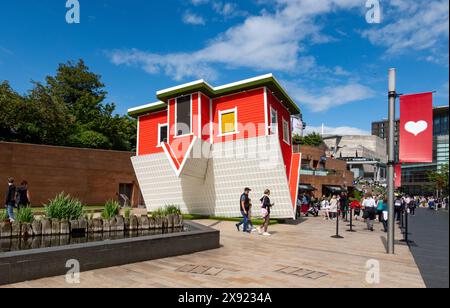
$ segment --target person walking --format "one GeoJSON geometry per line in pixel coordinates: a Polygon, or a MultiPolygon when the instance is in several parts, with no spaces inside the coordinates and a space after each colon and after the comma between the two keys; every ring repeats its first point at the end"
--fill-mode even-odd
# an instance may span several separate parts
{"type": "Polygon", "coordinates": [[[414,198],[415,199],[412,199],[409,205],[410,213],[413,216],[415,216],[415,211],[418,205],[418,200],[414,198]]]}
{"type": "Polygon", "coordinates": [[[333,196],[330,201],[330,206],[331,220],[334,220],[334,218],[338,218],[338,208],[339,202],[336,195],[333,195],[333,196]]]}
{"type": "Polygon", "coordinates": [[[383,221],[383,208],[384,199],[381,195],[377,197],[377,209],[376,209],[378,220],[381,224],[383,221]]]}
{"type": "Polygon", "coordinates": [[[271,236],[271,235],[268,231],[270,220],[271,209],[274,205],[275,204],[271,203],[270,196],[271,192],[268,188],[264,193],[264,195],[261,199],[262,215],[264,222],[262,227],[258,229],[260,235],[267,236],[271,236]]]}
{"type": "Polygon", "coordinates": [[[8,178],[8,188],[6,193],[5,202],[5,206],[7,209],[8,217],[11,223],[15,221],[15,216],[14,212],[15,202],[16,188],[14,184],[14,179],[12,178],[8,178]]]}
{"type": "Polygon", "coordinates": [[[323,214],[324,218],[324,220],[329,220],[330,218],[330,204],[327,197],[325,196],[323,196],[321,203],[321,210],[323,214]]]}
{"type": "Polygon", "coordinates": [[[349,203],[348,197],[346,193],[343,193],[339,201],[341,213],[342,213],[342,217],[344,221],[348,221],[348,217],[349,203]]]}
{"type": "Polygon", "coordinates": [[[394,215],[397,222],[399,222],[401,221],[402,211],[402,201],[400,197],[401,196],[397,196],[394,203],[394,211],[395,211],[394,215]]]}
{"type": "Polygon", "coordinates": [[[382,218],[381,216],[382,221],[381,221],[383,225],[384,231],[386,234],[388,231],[388,219],[390,219],[388,203],[388,199],[386,198],[385,197],[382,201],[382,205],[381,209],[382,213],[382,218]]]}
{"type": "Polygon", "coordinates": [[[374,230],[373,226],[375,218],[376,218],[376,203],[373,197],[372,193],[367,193],[366,197],[363,202],[362,205],[364,209],[364,219],[366,219],[367,227],[367,229],[373,232],[374,230]]]}
{"type": "Polygon", "coordinates": [[[241,195],[240,200],[240,211],[243,217],[243,219],[240,223],[236,224],[237,229],[240,233],[240,226],[244,226],[243,232],[249,233],[248,228],[249,217],[250,203],[249,193],[251,192],[251,188],[245,188],[244,193],[241,195]]]}
{"type": "Polygon", "coordinates": [[[30,195],[28,187],[28,182],[25,180],[21,181],[21,185],[17,188],[16,193],[16,200],[17,208],[19,209],[28,207],[31,202],[30,199],[30,195]]]}

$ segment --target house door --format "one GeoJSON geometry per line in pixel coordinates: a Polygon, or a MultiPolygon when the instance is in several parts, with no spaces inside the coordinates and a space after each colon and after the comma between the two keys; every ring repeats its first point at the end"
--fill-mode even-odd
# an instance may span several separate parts
{"type": "Polygon", "coordinates": [[[119,202],[122,207],[131,207],[131,200],[132,198],[134,185],[132,184],[127,184],[121,183],[123,184],[119,184],[119,202]]]}

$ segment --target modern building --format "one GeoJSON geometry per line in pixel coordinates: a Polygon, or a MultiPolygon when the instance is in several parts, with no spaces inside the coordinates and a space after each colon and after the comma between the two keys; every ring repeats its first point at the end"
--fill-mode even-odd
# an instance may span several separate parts
{"type": "Polygon", "coordinates": [[[302,156],[300,175],[300,180],[299,193],[307,192],[319,199],[324,195],[328,196],[343,192],[350,192],[353,188],[354,177],[352,172],[348,170],[347,162],[328,156],[326,147],[314,147],[301,145],[294,145],[294,152],[301,152],[302,156]]]}
{"type": "Polygon", "coordinates": [[[170,204],[179,206],[183,212],[222,217],[240,217],[239,199],[245,187],[250,187],[252,191],[250,196],[254,205],[258,204],[265,189],[271,189],[271,199],[276,204],[271,215],[276,218],[293,218],[299,185],[300,153],[293,153],[291,133],[291,116],[300,114],[300,109],[271,73],[270,74],[217,87],[213,87],[203,80],[192,82],[157,92],[158,102],[128,110],[131,116],[138,118],[138,136],[137,155],[132,161],[148,210],[152,211],[170,204]]]}
{"type": "MultiPolygon", "coordinates": [[[[434,119],[433,130],[434,137],[433,154],[434,158],[432,164],[405,164],[402,168],[402,188],[405,193],[412,194],[431,194],[435,193],[432,187],[429,186],[428,175],[429,171],[436,171],[444,165],[449,163],[449,106],[444,106],[434,107],[433,115],[434,119]]],[[[389,131],[387,120],[372,123],[372,134],[380,137],[388,141],[389,131]]],[[[399,133],[400,121],[397,119],[395,130],[395,145],[398,161],[399,145],[399,133]]]]}
{"type": "Polygon", "coordinates": [[[378,182],[383,182],[386,180],[387,152],[386,141],[377,136],[361,135],[335,135],[333,136],[324,136],[324,141],[328,148],[330,156],[347,162],[348,167],[353,173],[355,178],[371,180],[378,182]]]}

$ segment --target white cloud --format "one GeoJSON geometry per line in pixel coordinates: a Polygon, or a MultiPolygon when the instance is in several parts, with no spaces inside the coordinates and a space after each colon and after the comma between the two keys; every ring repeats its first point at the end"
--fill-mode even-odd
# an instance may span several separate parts
{"type": "Polygon", "coordinates": [[[341,85],[329,86],[322,88],[309,89],[299,86],[293,82],[285,82],[288,91],[300,105],[306,105],[312,112],[322,112],[342,105],[366,100],[374,97],[375,93],[371,88],[355,82],[341,85]]]}
{"type": "Polygon", "coordinates": [[[308,126],[305,130],[305,134],[309,134],[314,132],[320,134],[322,134],[322,130],[323,130],[325,135],[369,135],[371,134],[367,131],[359,128],[343,126],[341,127],[332,127],[326,126],[322,127],[308,126]]]}
{"type": "Polygon", "coordinates": [[[404,54],[412,50],[417,51],[423,51],[430,54],[423,59],[431,62],[442,63],[448,62],[449,15],[449,4],[448,0],[418,0],[414,1],[406,0],[391,0],[388,5],[384,8],[386,16],[381,26],[375,26],[371,29],[362,32],[363,37],[367,38],[372,44],[380,46],[387,47],[386,54],[390,56],[404,54]]]}
{"type": "Polygon", "coordinates": [[[183,21],[185,24],[198,25],[205,25],[206,23],[205,19],[201,16],[188,11],[184,13],[183,17],[183,21]]]}

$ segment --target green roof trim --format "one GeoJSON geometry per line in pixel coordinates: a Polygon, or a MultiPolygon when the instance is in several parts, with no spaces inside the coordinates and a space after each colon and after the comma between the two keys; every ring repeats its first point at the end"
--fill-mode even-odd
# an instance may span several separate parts
{"type": "Polygon", "coordinates": [[[203,80],[194,81],[194,82],[163,90],[157,92],[157,97],[161,102],[140,107],[129,110],[129,116],[137,116],[146,113],[167,109],[167,103],[162,103],[168,101],[169,99],[193,93],[194,92],[201,92],[211,98],[215,98],[241,91],[254,89],[262,87],[266,87],[281,101],[285,104],[292,114],[297,114],[301,113],[300,109],[291,97],[287,93],[281,85],[272,74],[270,74],[261,76],[218,87],[213,87],[203,80]]]}

